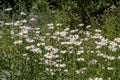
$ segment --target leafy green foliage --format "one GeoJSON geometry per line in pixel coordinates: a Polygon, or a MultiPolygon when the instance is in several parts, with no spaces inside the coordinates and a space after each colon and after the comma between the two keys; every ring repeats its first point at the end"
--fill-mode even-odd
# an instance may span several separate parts
{"type": "Polygon", "coordinates": [[[60,80],[79,80],[84,79],[88,80],[90,78],[102,78],[106,80],[110,79],[115,80],[120,79],[120,68],[119,70],[120,65],[119,60],[120,62],[120,54],[119,56],[120,49],[118,48],[120,45],[118,42],[113,40],[119,38],[120,34],[120,26],[119,21],[120,23],[120,17],[119,8],[120,2],[116,0],[102,0],[51,0],[49,4],[49,0],[23,0],[25,1],[20,0],[17,2],[16,3],[12,13],[4,10],[4,8],[0,13],[1,17],[0,18],[0,79],[3,80],[60,80]],[[61,65],[66,67],[61,68],[60,65],[53,66],[45,64],[46,57],[44,55],[51,51],[44,50],[50,45],[59,51],[54,55],[58,54],[60,56],[56,59],[52,59],[55,61],[63,60],[63,62],[67,65],[61,65]],[[29,45],[34,45],[38,50],[38,46],[44,52],[40,53],[33,53],[36,49],[32,51],[26,49],[26,46],[31,46],[29,45]],[[110,12],[109,7],[114,3],[118,9],[117,12],[111,11],[110,12]],[[116,52],[109,50],[109,44],[115,46],[117,42],[117,50],[116,52]],[[108,39],[108,43],[100,48],[96,49],[96,45],[99,48],[101,44],[94,44],[103,40],[103,45],[108,39]],[[24,22],[21,26],[14,26],[14,23],[17,23],[17,21],[24,22]],[[25,42],[27,38],[31,40],[36,40],[32,43],[25,42]],[[96,33],[100,39],[91,39],[96,33]],[[22,44],[18,44],[14,43],[14,41],[22,40],[22,44]],[[102,32],[95,33],[96,28],[102,30],[102,32]],[[67,45],[61,45],[61,42],[68,42],[67,45]],[[78,50],[84,50],[84,52],[77,53],[78,50]],[[21,15],[21,12],[25,12],[27,15],[21,15]],[[55,69],[56,70],[55,75],[51,71],[55,69]],[[61,50],[66,50],[66,53],[62,53],[61,50]],[[79,43],[81,41],[83,42],[80,46],[79,43]],[[73,40],[78,37],[79,39],[73,40]],[[99,52],[102,56],[98,55],[99,52]],[[46,43],[45,44],[40,45],[42,43],[46,43]],[[29,2],[31,4],[28,6],[29,2]],[[115,42],[116,43],[112,43],[112,41],[115,42]],[[71,44],[71,42],[74,43],[75,44],[71,44]],[[84,28],[89,27],[91,28],[84,28]],[[23,21],[26,20],[26,22],[23,21]],[[22,35],[27,34],[28,35],[22,35]]]}

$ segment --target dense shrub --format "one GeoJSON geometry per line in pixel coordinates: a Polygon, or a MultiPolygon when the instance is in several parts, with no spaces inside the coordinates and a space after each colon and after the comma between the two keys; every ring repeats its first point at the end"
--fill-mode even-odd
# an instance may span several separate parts
{"type": "Polygon", "coordinates": [[[0,9],[11,7],[15,10],[19,10],[17,9],[20,8],[22,5],[25,5],[25,8],[29,11],[34,1],[35,0],[0,0],[0,6],[1,4],[0,9]],[[20,4],[21,6],[19,6],[20,4]]]}
{"type": "MultiPolygon", "coordinates": [[[[78,14],[81,18],[82,16],[82,21],[85,22],[89,17],[99,15],[97,14],[101,14],[105,11],[104,10],[108,8],[114,4],[116,6],[118,6],[119,0],[77,0],[71,1],[73,0],[69,1],[71,0],[68,0],[64,1],[64,6],[67,6],[66,7],[66,9],[69,13],[73,15],[76,14],[78,14]]],[[[65,8],[65,7],[62,7],[64,8],[65,8]]]]}
{"type": "MultiPolygon", "coordinates": [[[[119,5],[120,1],[118,0],[73,0],[75,1],[71,0],[0,0],[0,6],[1,4],[0,8],[5,7],[12,7],[14,8],[14,12],[15,11],[20,9],[21,11],[21,5],[22,7],[25,6],[23,7],[27,10],[25,11],[30,11],[31,7],[34,5],[36,5],[39,9],[40,10],[44,10],[48,8],[53,9],[59,9],[61,11],[66,12],[67,15],[71,18],[72,22],[75,21],[76,23],[81,22],[86,23],[84,24],[89,24],[91,23],[90,20],[91,17],[95,17],[99,15],[103,14],[104,11],[109,8],[114,4],[117,7],[119,7],[120,3],[119,5]]],[[[75,24],[70,24],[73,26],[75,25],[76,26],[75,24]]],[[[69,22],[71,23],[71,21],[69,22]]]]}

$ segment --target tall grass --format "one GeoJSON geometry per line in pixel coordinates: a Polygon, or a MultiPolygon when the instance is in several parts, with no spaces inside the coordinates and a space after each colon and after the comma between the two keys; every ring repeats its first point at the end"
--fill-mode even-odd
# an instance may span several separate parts
{"type": "Polygon", "coordinates": [[[101,19],[96,19],[96,23],[91,17],[90,23],[87,22],[87,18],[85,21],[87,23],[83,23],[82,19],[90,15],[95,11],[99,9],[93,6],[100,6],[104,1],[97,3],[92,0],[88,1],[93,5],[88,5],[88,2],[84,3],[80,6],[77,0],[73,1],[65,0],[67,1],[62,1],[59,9],[51,8],[49,4],[44,0],[39,0],[33,3],[32,2],[32,7],[29,12],[26,9],[24,4],[19,3],[18,10],[14,11],[7,11],[4,8],[0,13],[1,14],[0,21],[0,79],[3,80],[95,80],[120,80],[120,74],[119,76],[120,71],[119,66],[120,68],[119,60],[120,62],[120,58],[119,51],[120,53],[120,48],[119,19],[120,15],[118,12],[116,16],[116,14],[107,12],[103,14],[101,19]],[[85,16],[82,16],[84,12],[85,12],[85,16]],[[97,20],[102,20],[101,23],[98,21],[97,20]]]}

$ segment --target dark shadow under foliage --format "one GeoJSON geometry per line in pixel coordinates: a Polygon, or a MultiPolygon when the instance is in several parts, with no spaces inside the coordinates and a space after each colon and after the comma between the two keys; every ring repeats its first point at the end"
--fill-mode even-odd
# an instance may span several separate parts
{"type": "Polygon", "coordinates": [[[68,15],[71,19],[70,24],[71,22],[71,26],[77,26],[74,23],[74,22],[79,23],[81,22],[87,24],[85,25],[90,24],[91,24],[90,18],[91,19],[92,17],[99,18],[100,18],[101,15],[105,13],[103,12],[106,11],[106,10],[111,8],[112,4],[113,5],[116,7],[120,7],[120,1],[118,0],[0,0],[0,9],[6,8],[8,7],[12,7],[14,12],[16,12],[17,9],[18,11],[21,7],[22,6],[23,8],[23,5],[26,10],[27,11],[29,12],[34,3],[39,3],[36,5],[40,8],[42,8],[46,5],[44,5],[44,3],[48,4],[46,6],[49,6],[50,9],[57,9],[67,13],[68,15]]]}
{"type": "MultiPolygon", "coordinates": [[[[14,9],[15,10],[17,10],[20,6],[17,5],[21,4],[24,4],[27,11],[29,11],[31,9],[32,5],[35,0],[0,0],[0,9],[2,9],[10,7],[14,9]]],[[[21,7],[22,7],[23,6],[21,6],[21,7]]]]}

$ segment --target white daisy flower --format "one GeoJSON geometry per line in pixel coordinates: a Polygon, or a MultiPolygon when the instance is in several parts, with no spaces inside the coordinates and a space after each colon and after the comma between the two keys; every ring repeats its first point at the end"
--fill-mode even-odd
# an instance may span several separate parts
{"type": "Polygon", "coordinates": [[[28,15],[24,12],[19,13],[22,15],[28,15]]]}
{"type": "Polygon", "coordinates": [[[76,70],[76,74],[80,74],[80,71],[78,70],[76,70]]]}
{"type": "Polygon", "coordinates": [[[52,48],[52,49],[51,53],[56,54],[54,53],[58,53],[58,49],[56,48],[52,48]]]}
{"type": "Polygon", "coordinates": [[[50,65],[56,65],[56,62],[54,61],[49,60],[45,60],[45,64],[50,65]]]}
{"type": "Polygon", "coordinates": [[[56,24],[56,26],[63,26],[61,25],[63,24],[60,23],[56,24]]]}
{"type": "Polygon", "coordinates": [[[27,23],[27,20],[24,19],[19,22],[26,23],[27,23]]]}
{"type": "Polygon", "coordinates": [[[25,50],[28,50],[36,47],[35,46],[35,45],[32,45],[24,47],[27,49],[25,50]]]}
{"type": "Polygon", "coordinates": [[[87,25],[86,28],[90,28],[91,26],[92,25],[87,25]]]}
{"type": "Polygon", "coordinates": [[[43,56],[46,58],[51,59],[55,56],[53,54],[49,53],[48,53],[43,56]]]}
{"type": "Polygon", "coordinates": [[[30,38],[26,38],[26,42],[31,43],[36,41],[30,38]]]}
{"type": "Polygon", "coordinates": [[[107,70],[113,70],[113,67],[107,67],[107,70]]]}
{"type": "Polygon", "coordinates": [[[96,29],[95,28],[95,32],[102,32],[102,30],[96,29]]]}
{"type": "Polygon", "coordinates": [[[80,27],[85,25],[82,23],[81,23],[77,26],[81,26],[80,27]]]}
{"type": "Polygon", "coordinates": [[[95,64],[99,61],[95,60],[92,60],[88,63],[91,64],[95,64]]]}
{"type": "Polygon", "coordinates": [[[59,51],[63,54],[64,54],[68,51],[64,50],[59,51]]]}
{"type": "Polygon", "coordinates": [[[41,49],[39,48],[34,48],[30,50],[34,53],[42,53],[41,49]]]}
{"type": "Polygon", "coordinates": [[[49,27],[55,26],[53,25],[55,24],[51,23],[46,25],[49,27]]]}
{"type": "Polygon", "coordinates": [[[30,20],[31,21],[36,21],[36,19],[32,17],[30,20]]]}
{"type": "Polygon", "coordinates": [[[11,11],[13,9],[11,8],[6,8],[5,11],[11,11]]]}
{"type": "Polygon", "coordinates": [[[50,50],[54,48],[51,46],[45,46],[45,50],[50,50]]]}
{"type": "Polygon", "coordinates": [[[10,26],[11,24],[11,26],[15,23],[10,22],[12,23],[5,23],[6,26],[10,26]]]}
{"type": "Polygon", "coordinates": [[[85,59],[81,57],[82,58],[77,58],[77,61],[85,61],[85,59]]]}
{"type": "Polygon", "coordinates": [[[65,69],[64,72],[68,72],[68,69],[65,69]]]}
{"type": "Polygon", "coordinates": [[[18,40],[14,42],[15,46],[17,44],[22,44],[23,41],[22,40],[18,40]]]}
{"type": "Polygon", "coordinates": [[[60,64],[61,69],[62,68],[66,67],[66,64],[60,64]]]}

